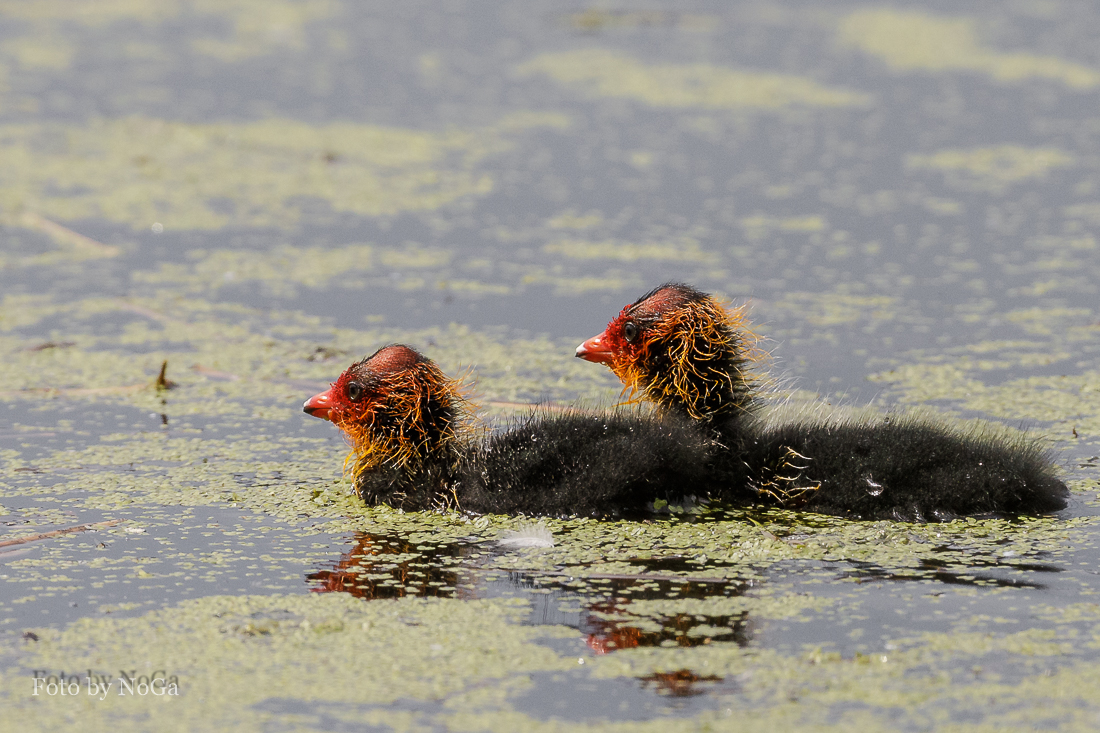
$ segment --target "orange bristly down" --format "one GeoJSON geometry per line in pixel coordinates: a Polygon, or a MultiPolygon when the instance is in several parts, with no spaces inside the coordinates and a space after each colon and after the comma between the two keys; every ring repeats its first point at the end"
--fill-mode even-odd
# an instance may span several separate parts
{"type": "Polygon", "coordinates": [[[651,326],[645,340],[635,348],[624,350],[608,365],[624,385],[624,393],[630,403],[646,399],[663,406],[674,404],[684,405],[689,417],[702,420],[709,419],[727,407],[743,407],[736,401],[716,399],[718,390],[728,390],[727,396],[750,392],[756,378],[747,367],[763,359],[764,352],[757,347],[759,337],[746,326],[746,306],[728,310],[716,301],[688,303],[666,315],[651,326]],[[654,354],[662,351],[668,356],[668,369],[653,370],[654,354]]]}
{"type": "Polygon", "coordinates": [[[378,397],[366,404],[361,412],[355,415],[347,414],[334,421],[347,436],[352,449],[345,461],[344,470],[357,478],[366,471],[383,466],[402,469],[413,468],[429,458],[442,454],[461,442],[467,430],[463,419],[469,407],[461,381],[449,379],[433,363],[422,363],[413,368],[385,378],[373,390],[378,397]]]}

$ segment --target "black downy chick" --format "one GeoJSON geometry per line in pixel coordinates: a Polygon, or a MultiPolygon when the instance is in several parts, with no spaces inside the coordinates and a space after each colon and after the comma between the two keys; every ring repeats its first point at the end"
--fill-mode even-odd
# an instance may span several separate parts
{"type": "Polygon", "coordinates": [[[656,500],[675,501],[700,491],[711,445],[689,422],[672,416],[653,416],[623,410],[598,416],[576,412],[553,415],[531,414],[507,431],[479,440],[459,383],[448,378],[433,362],[406,345],[390,345],[348,368],[329,389],[304,403],[306,413],[333,421],[349,438],[357,493],[370,505],[383,503],[406,510],[449,509],[471,512],[563,516],[621,516],[647,513],[656,500]]]}
{"type": "Polygon", "coordinates": [[[1041,443],[1023,434],[983,429],[960,431],[931,418],[897,414],[866,418],[807,416],[777,422],[759,402],[753,367],[760,359],[755,337],[747,327],[744,308],[728,311],[712,297],[684,284],[664,284],[623,309],[603,333],[584,342],[577,350],[577,357],[608,365],[632,393],[656,405],[665,414],[684,415],[694,420],[705,436],[722,444],[709,465],[721,496],[731,502],[756,501],[857,518],[923,521],[978,514],[1041,514],[1065,508],[1068,493],[1041,443]]]}

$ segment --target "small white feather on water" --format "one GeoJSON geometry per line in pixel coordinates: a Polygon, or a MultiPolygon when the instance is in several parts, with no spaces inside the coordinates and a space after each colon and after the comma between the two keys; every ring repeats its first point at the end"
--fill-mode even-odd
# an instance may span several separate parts
{"type": "Polygon", "coordinates": [[[499,545],[506,548],[551,547],[555,545],[553,536],[543,521],[538,523],[523,523],[515,530],[508,530],[497,541],[499,545]]]}

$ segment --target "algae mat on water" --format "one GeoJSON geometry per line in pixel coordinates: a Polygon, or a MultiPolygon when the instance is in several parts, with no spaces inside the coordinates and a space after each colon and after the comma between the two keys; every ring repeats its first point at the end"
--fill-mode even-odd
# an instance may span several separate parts
{"type": "MultiPolygon", "coordinates": [[[[4,728],[32,710],[42,730],[75,723],[90,731],[135,724],[159,730],[192,730],[199,726],[263,731],[278,720],[302,730],[364,725],[416,731],[440,726],[462,730],[757,730],[761,727],[889,730],[899,714],[922,725],[963,730],[1020,729],[1053,724],[1063,730],[1091,728],[1100,710],[1092,693],[1100,680],[1100,665],[1085,659],[1017,685],[1007,685],[975,664],[1000,654],[1000,663],[1043,670],[1045,658],[1064,654],[1080,641],[1071,628],[991,638],[984,634],[945,633],[898,641],[888,653],[846,659],[819,651],[792,656],[720,643],[701,649],[642,649],[587,659],[555,652],[539,641],[576,637],[570,628],[520,625],[528,604],[522,600],[403,599],[365,604],[343,595],[210,597],[132,619],[79,621],[64,631],[43,631],[26,661],[43,675],[80,677],[82,690],[65,698],[17,694],[32,683],[29,676],[4,675],[7,702],[4,728]],[[689,663],[698,672],[737,681],[718,692],[719,708],[687,719],[663,718],[642,724],[537,721],[514,708],[511,702],[531,690],[533,676],[582,677],[612,693],[617,678],[664,675],[689,663]],[[117,695],[117,671],[178,682],[180,696],[165,695],[117,695]],[[959,719],[976,698],[993,710],[982,724],[970,725],[959,719]],[[88,671],[114,684],[98,697],[88,694],[88,671]]],[[[1091,622],[1094,640],[1084,643],[1095,650],[1100,616],[1094,604],[1076,613],[1091,622]]]]}
{"type": "MultiPolygon", "coordinates": [[[[432,133],[367,125],[312,126],[280,119],[247,124],[188,125],[166,120],[134,118],[119,120],[97,120],[85,127],[26,125],[0,127],[0,148],[7,164],[0,176],[0,206],[9,211],[27,210],[67,220],[99,217],[144,228],[159,222],[164,229],[212,229],[227,225],[290,226],[299,223],[303,206],[323,206],[333,212],[375,216],[437,208],[465,196],[484,196],[493,189],[492,178],[475,167],[488,155],[509,145],[499,131],[432,133]]],[[[563,118],[554,115],[549,123],[560,125],[563,118]]],[[[533,117],[523,124],[544,124],[533,117]]]]}
{"type": "Polygon", "coordinates": [[[552,3],[372,4],[339,1],[0,1],[0,477],[0,729],[483,730],[1090,730],[1098,727],[1098,472],[1097,150],[1090,104],[1100,83],[1094,11],[1073,3],[835,7],[822,3],[563,10],[552,3]],[[636,522],[405,513],[360,505],[341,469],[348,448],[333,426],[301,414],[301,404],[354,360],[391,341],[409,342],[470,383],[482,415],[499,426],[534,402],[602,409],[619,400],[619,384],[606,370],[571,358],[575,346],[646,289],[673,278],[752,306],[774,357],[781,415],[826,397],[785,387],[860,392],[883,408],[902,402],[1043,433],[1073,491],[1069,509],[1049,518],[975,518],[934,525],[850,521],[786,511],[713,507],[688,501],[636,522]],[[119,695],[119,673],[174,682],[178,695],[119,695]],[[78,677],[78,696],[34,692],[34,672],[78,677]],[[87,674],[114,685],[102,700],[87,695],[87,674]],[[517,549],[516,537],[554,545],[517,549]]]}
{"type": "MultiPolygon", "coordinates": [[[[11,664],[3,677],[6,703],[44,729],[75,720],[93,729],[126,725],[188,729],[207,719],[222,727],[328,729],[365,723],[397,729],[634,728],[736,729],[760,725],[888,729],[899,715],[925,726],[968,728],[967,716],[980,699],[983,719],[971,727],[1025,728],[1043,723],[1086,730],[1098,713],[1089,693],[1097,679],[1095,651],[1100,628],[1087,584],[1054,577],[1096,556],[1096,517],[966,521],[937,525],[858,523],[794,513],[675,507],[671,516],[650,522],[546,521],[557,545],[538,551],[502,552],[492,543],[521,520],[393,512],[359,506],[339,470],[346,448],[332,429],[302,434],[301,399],[333,377],[347,361],[390,339],[428,342],[450,372],[475,363],[481,402],[498,416],[538,397],[607,400],[618,391],[606,373],[560,356],[572,343],[455,326],[423,330],[337,329],[304,314],[206,302],[189,294],[168,292],[149,298],[10,296],[3,301],[4,396],[22,434],[34,435],[37,414],[66,442],[53,448],[24,440],[5,453],[0,500],[17,527],[46,529],[82,521],[124,521],[93,536],[107,551],[144,536],[163,544],[101,557],[74,535],[5,560],[4,586],[15,591],[3,606],[11,664]],[[90,697],[60,698],[33,696],[33,671],[71,675],[163,672],[178,677],[180,696],[90,697]],[[546,689],[628,701],[640,689],[666,704],[642,722],[622,723],[629,712],[590,704],[579,721],[558,710],[541,713],[533,701],[546,689]],[[173,528],[181,524],[201,530],[203,508],[263,517],[263,522],[191,534],[173,528]],[[71,599],[96,611],[64,625],[42,625],[26,613],[71,599]],[[119,412],[116,427],[86,436],[89,414],[119,412]],[[871,624],[882,604],[906,619],[905,625],[871,624]],[[1064,608],[1051,607],[1045,589],[1054,587],[1079,601],[1064,608]],[[151,412],[165,423],[134,429],[136,416],[151,412]],[[165,358],[172,387],[154,382],[165,358]],[[48,418],[76,407],[77,423],[48,418]],[[380,554],[381,538],[396,538],[401,546],[380,554]],[[679,697],[698,694],[695,707],[677,707],[679,697]],[[1052,696],[1063,702],[1054,712],[1041,705],[1052,696]],[[179,601],[178,585],[197,597],[179,601]]],[[[930,399],[975,398],[985,369],[1081,351],[1092,331],[1085,327],[1019,342],[973,346],[984,359],[958,362],[959,379],[891,379],[899,386],[938,385],[930,399]]],[[[857,318],[866,306],[895,309],[894,301],[847,299],[814,322],[823,327],[857,318]]],[[[1035,410],[1027,383],[1009,386],[1031,409],[991,401],[984,411],[1035,410]]],[[[1091,482],[1077,479],[1078,507],[1092,501],[1091,482]]]]}

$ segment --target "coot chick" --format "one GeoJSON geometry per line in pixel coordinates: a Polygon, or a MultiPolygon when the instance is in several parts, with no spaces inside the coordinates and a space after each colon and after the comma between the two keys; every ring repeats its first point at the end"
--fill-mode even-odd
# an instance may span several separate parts
{"type": "Polygon", "coordinates": [[[333,421],[349,438],[356,491],[368,505],[384,503],[405,510],[448,509],[471,512],[563,516],[622,516],[648,513],[656,500],[673,501],[705,491],[705,468],[713,444],[685,419],[621,410],[599,416],[577,412],[553,415],[530,414],[506,431],[481,440],[459,382],[448,378],[432,361],[410,347],[398,344],[385,347],[347,369],[329,389],[305,402],[304,412],[333,421]]]}
{"type": "Polygon", "coordinates": [[[671,282],[657,288],[622,310],[603,333],[584,342],[577,350],[577,357],[608,365],[627,387],[669,413],[684,414],[724,446],[709,466],[724,498],[734,501],[752,500],[855,518],[926,521],[978,514],[1041,514],[1065,508],[1068,492],[1040,442],[1023,434],[985,428],[958,430],[932,418],[898,414],[849,418],[808,414],[780,421],[759,403],[752,366],[760,359],[755,337],[745,325],[744,308],[726,311],[714,298],[687,285],[671,282]]]}

